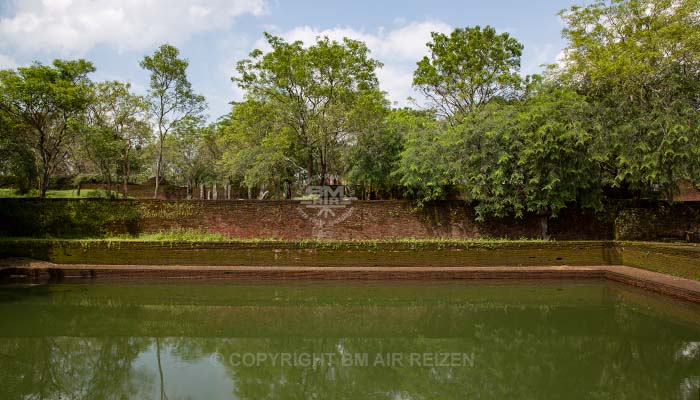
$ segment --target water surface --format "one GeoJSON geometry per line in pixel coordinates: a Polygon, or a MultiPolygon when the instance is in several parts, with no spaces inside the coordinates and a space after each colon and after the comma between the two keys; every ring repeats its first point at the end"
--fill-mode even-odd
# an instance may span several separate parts
{"type": "Polygon", "coordinates": [[[433,283],[115,283],[0,286],[0,399],[499,399],[700,399],[700,307],[608,282],[531,282],[519,283],[479,282],[433,283]]]}

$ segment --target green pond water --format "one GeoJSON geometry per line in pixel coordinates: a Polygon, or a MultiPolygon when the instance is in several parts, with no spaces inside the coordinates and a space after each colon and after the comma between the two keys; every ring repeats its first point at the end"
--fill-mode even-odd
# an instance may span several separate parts
{"type": "Polygon", "coordinates": [[[20,285],[0,285],[0,397],[4,399],[535,399],[700,399],[700,307],[608,282],[531,282],[377,283],[120,283],[20,285]]]}

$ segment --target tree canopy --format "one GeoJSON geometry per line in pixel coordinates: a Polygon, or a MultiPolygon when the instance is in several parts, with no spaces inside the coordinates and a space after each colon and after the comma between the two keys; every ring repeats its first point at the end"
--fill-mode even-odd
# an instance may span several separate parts
{"type": "Polygon", "coordinates": [[[121,178],[125,197],[129,181],[155,177],[156,189],[162,178],[186,187],[189,198],[197,185],[223,185],[240,197],[286,199],[304,196],[308,185],[344,185],[363,199],[403,198],[422,203],[433,200],[461,198],[472,204],[479,219],[540,215],[546,237],[546,219],[558,217],[568,207],[601,210],[610,198],[674,200],[680,184],[698,187],[700,175],[700,0],[609,0],[570,8],[560,13],[566,46],[558,63],[548,67],[541,76],[523,76],[519,70],[524,47],[515,37],[488,26],[459,27],[450,33],[433,33],[413,74],[417,108],[392,109],[376,75],[382,64],[371,56],[369,48],[358,40],[320,37],[306,44],[265,33],[266,45],[237,63],[232,80],[245,92],[241,101],[232,103],[231,111],[214,122],[207,122],[204,98],[196,93],[187,77],[188,62],[173,45],[162,45],[139,63],[151,75],[147,96],[136,95],[127,82],[92,82],[89,77],[94,65],[84,60],[57,60],[51,65],[36,64],[0,72],[0,178],[24,192],[36,187],[42,197],[54,177],[90,176],[109,187],[121,178]]]}

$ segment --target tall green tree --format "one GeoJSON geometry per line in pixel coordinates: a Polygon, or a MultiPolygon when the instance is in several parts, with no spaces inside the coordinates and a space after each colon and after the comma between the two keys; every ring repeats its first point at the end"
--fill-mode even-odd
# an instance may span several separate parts
{"type": "Polygon", "coordinates": [[[580,207],[599,209],[602,195],[600,171],[593,145],[595,136],[590,121],[590,108],[583,97],[568,89],[545,87],[522,102],[487,111],[487,115],[477,116],[460,126],[455,148],[458,154],[455,170],[457,179],[465,185],[469,199],[476,202],[477,218],[482,219],[491,216],[500,217],[509,216],[521,217],[527,212],[541,216],[542,236],[547,237],[547,220],[558,215],[564,209],[575,204],[580,207]]]}
{"type": "Polygon", "coordinates": [[[91,82],[87,76],[96,69],[91,63],[84,60],[67,61],[55,60],[51,66],[35,63],[27,67],[21,67],[16,70],[0,70],[0,109],[11,119],[12,127],[22,134],[34,152],[37,162],[39,181],[39,192],[41,197],[45,197],[50,179],[61,165],[65,162],[71,148],[79,134],[79,127],[91,98],[91,82]]]}
{"type": "Polygon", "coordinates": [[[89,125],[85,130],[85,138],[86,152],[99,168],[107,185],[111,186],[113,172],[120,171],[122,176],[122,193],[125,198],[128,194],[128,183],[130,178],[132,161],[131,156],[134,147],[141,146],[148,141],[150,134],[148,122],[148,105],[144,97],[133,94],[129,83],[115,81],[99,82],[95,87],[94,96],[89,107],[89,125]]]}
{"type": "Polygon", "coordinates": [[[595,149],[595,129],[590,117],[591,111],[584,97],[569,89],[544,86],[530,94],[525,100],[508,104],[492,103],[468,115],[461,124],[451,125],[443,121],[438,121],[410,133],[397,172],[402,182],[420,202],[444,197],[450,187],[462,187],[469,201],[474,203],[478,221],[493,217],[522,217],[527,213],[540,215],[543,237],[547,237],[547,220],[571,205],[596,209],[600,207],[602,194],[599,157],[595,149]]]}
{"type": "Polygon", "coordinates": [[[187,189],[187,197],[192,198],[194,187],[199,183],[205,183],[209,181],[216,181],[218,177],[216,164],[220,156],[217,147],[217,128],[214,124],[206,126],[201,118],[187,118],[177,125],[169,139],[169,149],[172,153],[170,166],[173,176],[172,182],[185,185],[187,189]]]}
{"type": "Polygon", "coordinates": [[[163,148],[166,137],[171,130],[184,119],[201,115],[205,111],[206,105],[204,97],[194,92],[185,72],[190,62],[179,57],[179,50],[174,46],[166,44],[159,47],[152,56],[146,56],[139,65],[150,73],[150,85],[148,93],[148,99],[152,116],[157,127],[158,136],[156,166],[154,198],[158,197],[158,192],[163,166],[163,148]]]}
{"type": "Polygon", "coordinates": [[[219,169],[233,181],[241,182],[248,191],[248,197],[253,198],[253,189],[258,188],[263,192],[272,186],[279,195],[285,185],[286,198],[289,198],[292,183],[301,180],[306,171],[299,163],[301,150],[297,147],[297,135],[285,124],[274,118],[269,118],[276,112],[272,103],[262,103],[249,99],[244,102],[235,104],[231,113],[221,125],[222,132],[221,143],[223,154],[218,165],[219,169]]]}
{"type": "Polygon", "coordinates": [[[4,112],[0,111],[0,176],[4,182],[10,182],[15,185],[19,193],[23,194],[28,192],[31,188],[35,186],[37,175],[36,159],[31,147],[21,129],[16,129],[11,120],[4,112]]]}
{"type": "Polygon", "coordinates": [[[396,169],[393,173],[399,180],[400,184],[404,187],[407,195],[422,204],[427,201],[435,200],[443,198],[455,183],[454,174],[452,167],[455,153],[449,134],[452,128],[447,122],[443,121],[425,121],[407,131],[406,142],[396,169]]]}
{"type": "Polygon", "coordinates": [[[405,108],[388,111],[385,118],[373,128],[358,136],[348,152],[348,168],[347,179],[354,184],[363,188],[365,197],[372,192],[379,194],[387,193],[393,196],[396,188],[400,188],[397,178],[391,174],[398,168],[402,153],[409,133],[421,127],[433,119],[432,113],[405,108]]]}
{"type": "Polygon", "coordinates": [[[597,147],[608,154],[602,164],[607,172],[608,184],[630,189],[638,195],[660,194],[672,200],[679,180],[700,181],[700,69],[700,20],[698,16],[700,0],[616,0],[611,1],[599,1],[587,6],[577,6],[562,12],[561,17],[567,25],[563,32],[568,42],[563,63],[555,72],[556,77],[585,95],[595,110],[595,121],[601,128],[597,147]]]}
{"type": "Polygon", "coordinates": [[[286,155],[294,160],[294,164],[303,166],[308,182],[328,183],[331,175],[342,175],[345,169],[343,153],[348,143],[369,124],[371,119],[384,117],[380,112],[386,102],[383,93],[379,91],[375,70],[381,66],[379,62],[369,57],[369,51],[364,43],[345,38],[342,42],[332,41],[326,37],[318,39],[313,45],[306,47],[300,41],[289,43],[280,38],[265,33],[265,37],[272,50],[266,53],[256,50],[251,53],[250,58],[237,63],[238,76],[232,79],[246,92],[246,98],[271,110],[267,118],[272,118],[271,124],[286,137],[277,139],[269,139],[265,142],[290,142],[295,154],[286,155]]]}
{"type": "Polygon", "coordinates": [[[437,115],[454,120],[457,124],[471,113],[496,98],[508,100],[517,97],[521,84],[519,72],[523,45],[507,33],[498,34],[494,28],[477,26],[456,29],[449,35],[433,32],[431,42],[427,43],[431,54],[419,61],[414,73],[413,84],[429,101],[437,115]]]}

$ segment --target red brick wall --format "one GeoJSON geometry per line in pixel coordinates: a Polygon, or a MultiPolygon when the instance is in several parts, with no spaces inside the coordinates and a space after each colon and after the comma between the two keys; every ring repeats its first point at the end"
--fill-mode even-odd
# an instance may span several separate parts
{"type": "MultiPolygon", "coordinates": [[[[538,219],[534,217],[517,220],[495,220],[477,224],[472,208],[462,202],[456,201],[438,202],[416,211],[411,203],[402,201],[356,201],[344,208],[332,210],[332,214],[320,215],[320,211],[295,201],[170,201],[142,200],[138,202],[142,216],[139,227],[142,232],[165,231],[176,228],[182,228],[221,233],[236,238],[309,239],[313,238],[346,239],[427,238],[466,238],[489,237],[529,238],[538,237],[540,231],[538,219]]],[[[554,239],[608,239],[612,237],[612,225],[601,222],[592,216],[579,213],[570,213],[550,222],[550,233],[554,239]]]]}

